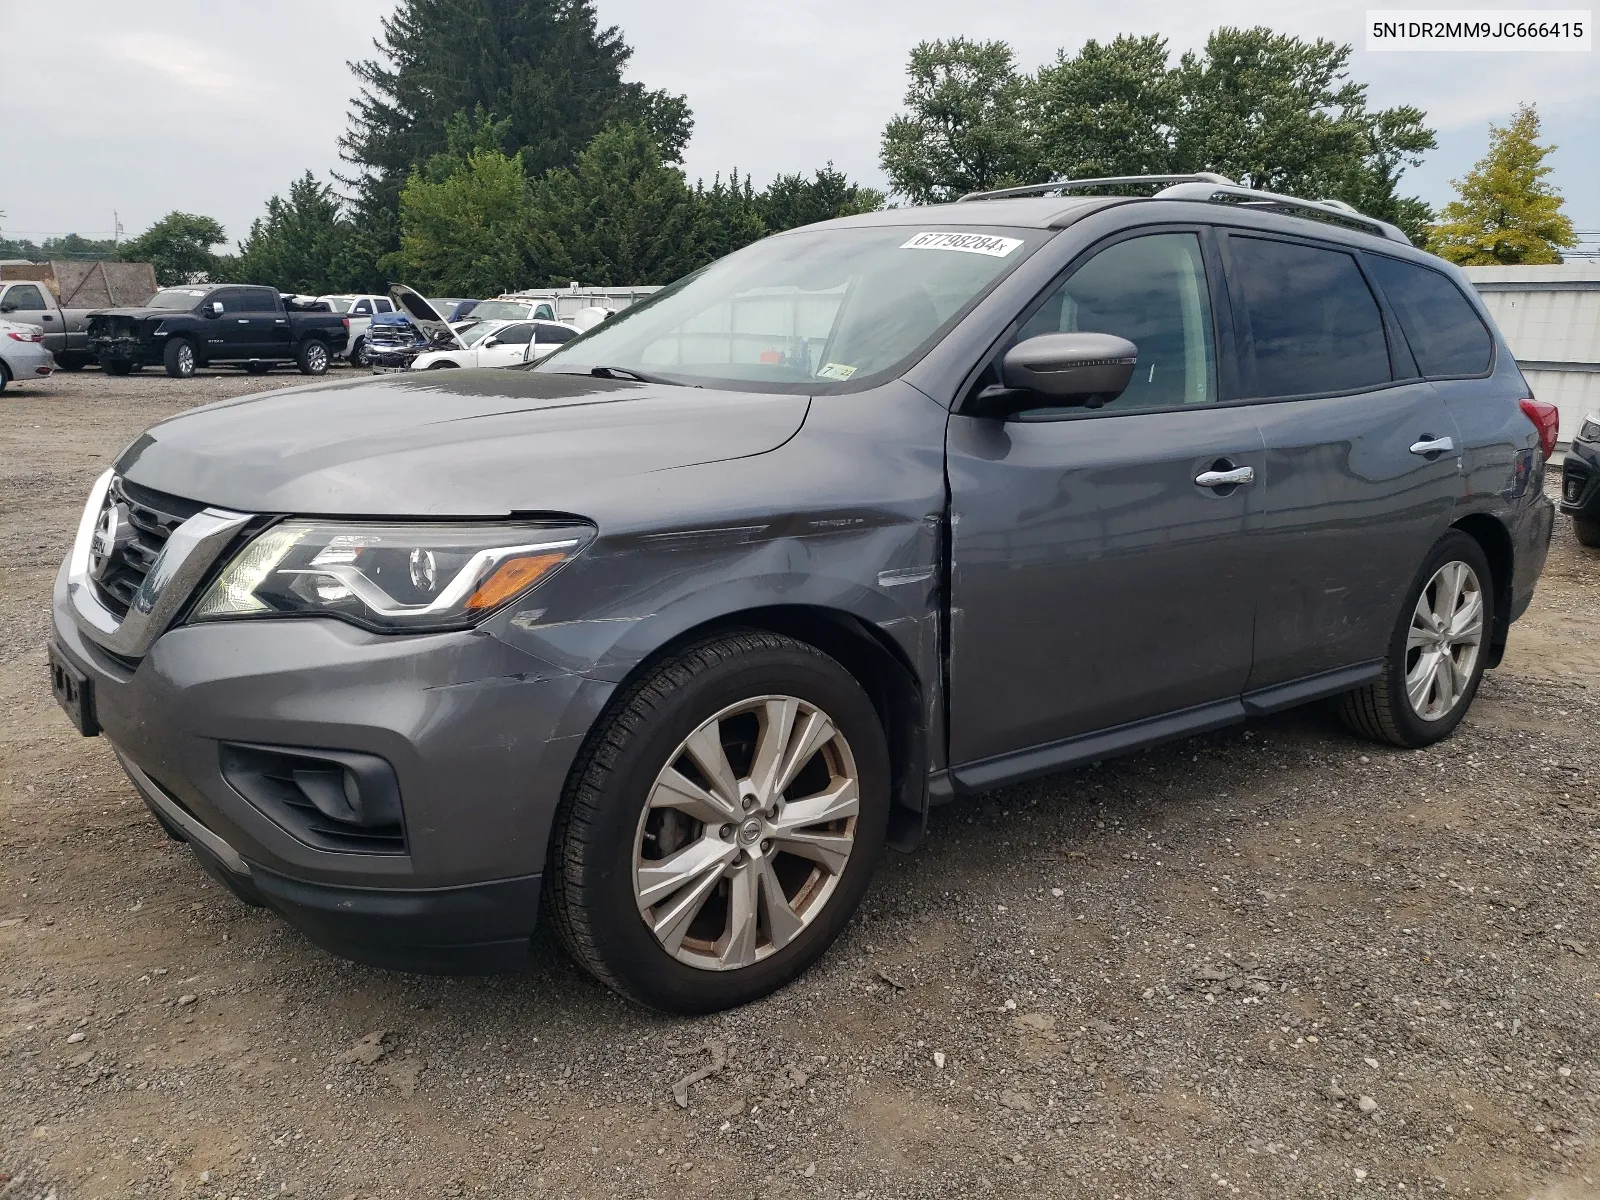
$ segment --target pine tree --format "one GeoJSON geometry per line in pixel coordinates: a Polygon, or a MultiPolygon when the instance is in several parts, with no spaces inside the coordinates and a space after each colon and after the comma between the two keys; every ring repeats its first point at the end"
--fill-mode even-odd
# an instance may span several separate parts
{"type": "Polygon", "coordinates": [[[363,220],[383,239],[398,241],[399,194],[416,166],[449,149],[449,125],[460,114],[484,113],[505,125],[503,153],[520,157],[531,177],[571,165],[601,129],[622,119],[648,127],[661,153],[674,162],[680,158],[693,124],[686,100],[621,79],[631,52],[618,28],[600,28],[592,0],[403,0],[393,13],[382,18],[382,36],[374,43],[381,57],[350,64],[363,86],[353,102],[350,127],[340,142],[341,155],[357,172],[344,182],[357,186],[363,220]]]}
{"type": "Polygon", "coordinates": [[[1577,245],[1573,224],[1562,210],[1562,196],[1544,180],[1553,170],[1543,162],[1556,146],[1539,145],[1540,121],[1533,105],[1520,105],[1508,126],[1490,126],[1490,150],[1462,180],[1452,181],[1459,198],[1444,206],[1439,223],[1430,228],[1430,250],[1460,265],[1554,264],[1563,261],[1559,250],[1577,245]]]}
{"type": "Polygon", "coordinates": [[[218,264],[231,278],[241,282],[271,285],[285,291],[315,294],[376,287],[366,245],[331,186],[317,181],[309,170],[289,186],[287,200],[275,194],[267,203],[265,216],[255,219],[237,257],[218,264]]]}

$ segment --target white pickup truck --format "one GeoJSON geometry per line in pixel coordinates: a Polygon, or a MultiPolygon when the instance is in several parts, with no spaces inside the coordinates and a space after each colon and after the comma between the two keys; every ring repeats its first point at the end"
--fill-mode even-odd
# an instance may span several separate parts
{"type": "Polygon", "coordinates": [[[331,311],[345,315],[348,319],[349,337],[347,360],[351,366],[360,367],[367,365],[367,335],[373,315],[384,313],[394,312],[393,302],[388,296],[352,294],[319,296],[317,300],[329,304],[331,311]]]}
{"type": "Polygon", "coordinates": [[[76,371],[93,360],[87,349],[86,321],[91,309],[61,309],[49,286],[37,281],[0,281],[0,320],[36,326],[44,333],[44,347],[50,351],[59,367],[67,371],[76,371]]]}

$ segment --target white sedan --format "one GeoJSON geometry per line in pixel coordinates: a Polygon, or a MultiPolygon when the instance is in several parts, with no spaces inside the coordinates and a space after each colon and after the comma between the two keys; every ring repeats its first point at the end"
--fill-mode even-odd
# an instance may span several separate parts
{"type": "Polygon", "coordinates": [[[44,332],[37,326],[0,319],[0,391],[4,390],[8,383],[35,382],[52,374],[58,368],[53,356],[44,344],[44,332]]]}
{"type": "Polygon", "coordinates": [[[539,360],[579,334],[579,329],[554,321],[533,320],[529,321],[486,321],[456,333],[462,348],[441,349],[420,354],[410,363],[413,370],[483,367],[502,367],[539,360]]]}

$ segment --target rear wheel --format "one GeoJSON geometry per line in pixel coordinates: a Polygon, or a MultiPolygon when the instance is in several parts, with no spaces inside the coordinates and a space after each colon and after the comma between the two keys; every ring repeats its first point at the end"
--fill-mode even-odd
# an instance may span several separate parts
{"type": "Polygon", "coordinates": [[[1480,544],[1463,532],[1451,531],[1437,543],[1415,580],[1393,634],[1382,678],[1341,698],[1339,712],[1346,726],[1366,737],[1408,748],[1422,747],[1446,738],[1465,716],[1480,684],[1494,620],[1492,574],[1480,544]]]}
{"type": "Polygon", "coordinates": [[[363,367],[368,365],[368,359],[365,338],[360,336],[356,341],[348,356],[348,362],[353,367],[363,367]]]}
{"type": "Polygon", "coordinates": [[[1600,521],[1575,517],[1573,521],[1574,533],[1579,543],[1587,547],[1600,548],[1600,521]]]}
{"type": "Polygon", "coordinates": [[[4,362],[0,362],[0,392],[3,392],[11,380],[11,376],[9,370],[4,362]]]}
{"type": "Polygon", "coordinates": [[[889,768],[884,734],[872,704],[848,671],[812,646],[775,634],[754,631],[722,635],[679,652],[622,694],[589,737],[575,765],[556,818],[546,879],[551,913],[567,950],[600,981],[642,1003],[674,1013],[704,1013],[742,1004],[775,990],[802,972],[838,937],[863,895],[883,843],[889,807],[889,768]]]}
{"type": "Polygon", "coordinates": [[[315,338],[309,338],[301,344],[297,356],[300,373],[310,375],[321,375],[327,371],[329,363],[329,354],[326,344],[315,338]]]}
{"type": "Polygon", "coordinates": [[[178,378],[188,378],[194,375],[197,364],[193,344],[185,338],[177,338],[168,342],[164,351],[164,363],[167,375],[178,378]]]}

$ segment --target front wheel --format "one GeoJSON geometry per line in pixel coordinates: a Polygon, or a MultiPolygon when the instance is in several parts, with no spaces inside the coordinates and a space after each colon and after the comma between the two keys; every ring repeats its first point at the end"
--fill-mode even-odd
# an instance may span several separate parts
{"type": "Polygon", "coordinates": [[[1490,633],[1494,627],[1494,596],[1492,574],[1483,551],[1475,539],[1459,531],[1450,531],[1435,546],[1415,579],[1392,637],[1382,676],[1377,682],[1342,696],[1339,709],[1342,720],[1353,732],[1402,747],[1419,748],[1441,740],[1455,730],[1473,701],[1485,667],[1490,633]]]}
{"type": "Polygon", "coordinates": [[[675,1013],[706,1013],[749,1002],[784,985],[812,964],[840,934],[864,894],[884,840],[889,807],[889,766],[884,732],[869,698],[845,668],[812,646],[777,634],[753,631],[720,635],[674,655],[620,696],[588,737],[558,808],[546,878],[549,907],[563,942],[575,959],[602,982],[644,1004],[675,1013]]]}
{"type": "Polygon", "coordinates": [[[359,368],[369,365],[365,339],[358,337],[348,356],[348,362],[350,366],[359,368]]]}
{"type": "Polygon", "coordinates": [[[1575,537],[1582,546],[1593,548],[1600,548],[1600,521],[1574,517],[1573,524],[1575,537]]]}
{"type": "Polygon", "coordinates": [[[164,351],[164,365],[168,375],[177,378],[188,378],[194,375],[196,368],[196,359],[193,345],[187,339],[177,338],[168,342],[164,351]]]}
{"type": "Polygon", "coordinates": [[[297,360],[300,372],[307,375],[322,375],[327,371],[329,363],[329,354],[326,344],[314,338],[310,338],[301,344],[297,356],[297,360]]]}

